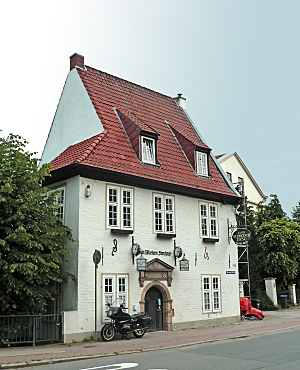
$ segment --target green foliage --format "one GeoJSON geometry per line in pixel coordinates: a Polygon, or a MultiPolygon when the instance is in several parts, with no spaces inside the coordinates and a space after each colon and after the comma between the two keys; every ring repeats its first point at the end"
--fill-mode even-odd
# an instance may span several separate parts
{"type": "Polygon", "coordinates": [[[298,223],[299,225],[300,223],[300,202],[298,202],[298,203],[295,208],[294,206],[292,209],[291,215],[292,213],[292,219],[293,221],[298,223]]]}
{"type": "Polygon", "coordinates": [[[269,276],[276,277],[277,285],[279,289],[285,286],[295,278],[299,272],[300,246],[300,226],[297,224],[284,219],[277,219],[264,223],[257,229],[258,240],[260,251],[259,256],[263,269],[269,276]]]}
{"type": "Polygon", "coordinates": [[[61,266],[69,252],[65,247],[66,241],[72,241],[70,229],[62,224],[60,218],[56,215],[57,207],[54,201],[55,193],[47,193],[48,189],[43,188],[42,184],[45,177],[50,175],[47,163],[38,167],[33,154],[25,151],[26,141],[19,136],[10,134],[7,138],[0,138],[0,314],[9,314],[26,313],[30,314],[43,312],[47,300],[53,298],[52,282],[60,282],[72,276],[62,270],[61,266]]]}
{"type": "Polygon", "coordinates": [[[258,290],[256,295],[256,299],[260,300],[261,305],[260,308],[261,310],[274,311],[278,310],[278,307],[280,306],[275,306],[275,305],[269,296],[267,295],[265,290],[259,289],[261,290],[258,290]]]}

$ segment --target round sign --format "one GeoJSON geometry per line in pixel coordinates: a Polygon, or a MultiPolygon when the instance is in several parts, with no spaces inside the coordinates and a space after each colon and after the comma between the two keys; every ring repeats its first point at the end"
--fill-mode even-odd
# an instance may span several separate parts
{"type": "Polygon", "coordinates": [[[233,233],[232,238],[235,243],[239,245],[246,245],[246,244],[249,239],[251,234],[249,230],[243,229],[238,229],[233,233]]]}
{"type": "Polygon", "coordinates": [[[101,260],[101,254],[99,250],[95,250],[94,254],[93,255],[93,262],[96,264],[94,265],[98,265],[101,260]]]}

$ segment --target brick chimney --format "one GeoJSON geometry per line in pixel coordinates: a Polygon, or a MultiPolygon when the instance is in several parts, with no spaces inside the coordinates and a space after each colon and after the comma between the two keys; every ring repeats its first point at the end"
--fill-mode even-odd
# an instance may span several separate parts
{"type": "Polygon", "coordinates": [[[76,67],[74,66],[77,66],[81,68],[84,68],[84,56],[81,55],[77,53],[74,53],[74,54],[70,56],[70,71],[76,67]]]}

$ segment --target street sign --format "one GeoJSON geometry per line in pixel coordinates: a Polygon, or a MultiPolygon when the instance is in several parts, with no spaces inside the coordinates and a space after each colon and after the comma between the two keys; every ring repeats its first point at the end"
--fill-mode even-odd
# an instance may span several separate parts
{"type": "Polygon", "coordinates": [[[95,250],[94,254],[93,255],[93,261],[95,265],[98,265],[101,260],[101,252],[99,250],[95,250]]]}
{"type": "Polygon", "coordinates": [[[232,239],[236,244],[241,245],[246,245],[248,240],[249,240],[251,234],[249,230],[243,229],[238,229],[233,233],[232,238],[232,239]]]}

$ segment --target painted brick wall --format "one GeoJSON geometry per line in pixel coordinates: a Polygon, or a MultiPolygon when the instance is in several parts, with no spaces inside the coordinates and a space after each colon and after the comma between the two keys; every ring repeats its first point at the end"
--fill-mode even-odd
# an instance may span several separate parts
{"type": "MultiPolygon", "coordinates": [[[[144,249],[171,251],[173,256],[163,256],[159,258],[174,267],[172,285],[169,289],[173,303],[174,314],[173,323],[177,323],[233,316],[239,315],[239,306],[237,248],[233,242],[229,245],[227,239],[227,218],[234,224],[234,208],[229,205],[218,204],[219,221],[219,243],[203,243],[200,234],[198,199],[175,195],[176,244],[180,246],[185,253],[185,257],[190,261],[190,271],[184,272],[179,270],[179,261],[175,268],[173,253],[174,239],[159,239],[153,232],[152,191],[145,189],[134,188],[134,240],[144,249]],[[202,274],[213,274],[221,276],[221,289],[222,309],[221,313],[207,315],[202,313],[202,299],[201,278],[202,274]],[[226,275],[226,270],[236,271],[234,275],[226,275]],[[210,260],[204,258],[205,248],[210,260]],[[195,257],[197,253],[197,260],[195,266],[195,257]],[[231,262],[229,269],[229,253],[231,262]]],[[[79,333],[93,332],[94,326],[94,267],[92,256],[95,249],[103,250],[103,266],[101,261],[97,272],[98,280],[98,308],[99,328],[101,324],[101,274],[120,273],[129,274],[129,312],[134,313],[133,304],[140,304],[142,289],[139,285],[139,274],[132,262],[131,248],[132,242],[132,235],[112,234],[106,227],[106,186],[104,182],[80,178],[79,183],[79,223],[78,238],[79,242],[78,261],[78,311],[70,313],[72,320],[65,320],[69,323],[65,328],[65,332],[72,333],[74,329],[79,333]],[[113,239],[117,238],[118,250],[116,254],[112,256],[113,239]],[[90,184],[92,193],[90,197],[85,197],[85,187],[90,184]],[[71,326],[76,320],[76,329],[71,326]]],[[[146,256],[148,261],[158,256],[146,256]]],[[[77,225],[68,225],[74,229],[77,225]]]]}

